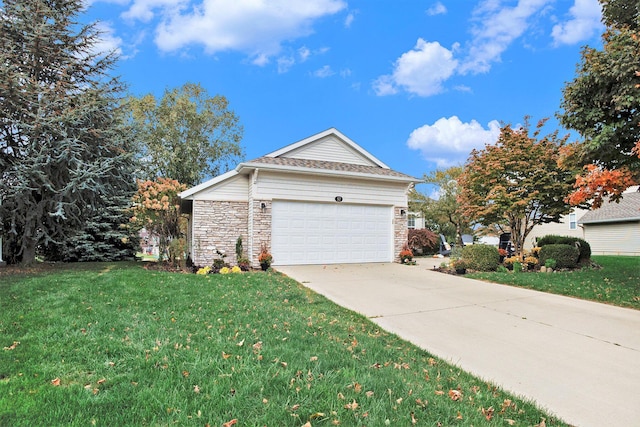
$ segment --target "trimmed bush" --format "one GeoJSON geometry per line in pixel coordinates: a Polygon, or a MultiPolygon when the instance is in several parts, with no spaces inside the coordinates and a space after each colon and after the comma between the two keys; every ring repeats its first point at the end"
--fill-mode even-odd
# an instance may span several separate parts
{"type": "Polygon", "coordinates": [[[578,263],[587,263],[590,261],[591,253],[591,248],[589,243],[583,239],[575,237],[554,235],[547,235],[537,240],[537,246],[542,247],[546,245],[553,244],[562,244],[576,246],[579,250],[579,254],[578,263]]]}
{"type": "Polygon", "coordinates": [[[540,252],[540,264],[545,266],[548,259],[552,259],[556,261],[556,268],[573,268],[577,267],[578,260],[581,252],[575,246],[566,244],[547,244],[542,246],[540,252]]]}
{"type": "Polygon", "coordinates": [[[473,270],[482,271],[496,271],[500,262],[500,256],[497,248],[489,245],[476,244],[465,246],[462,250],[462,259],[465,261],[468,268],[473,270]]]}

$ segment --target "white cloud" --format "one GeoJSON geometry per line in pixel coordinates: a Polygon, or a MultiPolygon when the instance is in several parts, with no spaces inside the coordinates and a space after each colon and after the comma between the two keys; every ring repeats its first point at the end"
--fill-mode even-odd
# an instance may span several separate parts
{"type": "Polygon", "coordinates": [[[317,70],[312,73],[314,77],[322,78],[326,78],[334,75],[335,73],[331,68],[329,65],[326,65],[321,68],[317,70]]]}
{"type": "Polygon", "coordinates": [[[350,12],[345,19],[344,24],[345,28],[350,28],[355,18],[355,14],[354,12],[350,12]]]}
{"type": "Polygon", "coordinates": [[[307,60],[311,54],[311,51],[305,46],[304,46],[299,49],[298,48],[299,59],[300,57],[300,62],[303,62],[307,60]]]}
{"type": "Polygon", "coordinates": [[[270,58],[278,53],[282,42],[311,34],[313,25],[316,20],[325,16],[334,14],[346,8],[346,3],[342,0],[272,0],[268,1],[244,0],[134,0],[123,16],[128,19],[148,22],[154,19],[159,19],[156,29],[155,42],[161,50],[171,52],[180,50],[191,45],[201,45],[209,54],[227,50],[237,50],[249,54],[253,59],[253,63],[264,65],[270,58]]]}
{"type": "Polygon", "coordinates": [[[552,30],[552,36],[556,45],[570,44],[575,44],[586,40],[601,31],[604,27],[601,22],[602,14],[602,8],[598,0],[575,0],[574,5],[570,8],[569,13],[571,17],[568,21],[555,25],[552,30]]]}
{"type": "Polygon", "coordinates": [[[529,27],[529,21],[532,16],[542,11],[551,0],[521,0],[513,7],[503,7],[498,0],[484,0],[474,12],[475,19],[478,23],[472,30],[473,38],[469,47],[469,54],[458,70],[462,75],[470,72],[475,74],[489,72],[491,64],[501,59],[501,55],[513,41],[522,35],[529,27]]]}
{"type": "Polygon", "coordinates": [[[401,55],[396,61],[391,75],[383,75],[373,82],[374,91],[380,96],[394,94],[402,89],[412,94],[423,96],[431,96],[443,91],[442,83],[448,79],[454,72],[458,64],[457,60],[453,59],[453,51],[443,47],[437,42],[427,42],[420,38],[413,49],[401,55]]]}
{"type": "Polygon", "coordinates": [[[446,14],[447,10],[445,6],[439,1],[438,1],[427,9],[426,11],[427,15],[432,16],[443,14],[446,14]]]}
{"type": "Polygon", "coordinates": [[[122,48],[123,42],[121,38],[115,36],[113,27],[109,24],[105,22],[100,22],[95,25],[100,34],[98,41],[93,47],[91,51],[95,54],[104,54],[113,52],[120,57],[122,57],[122,48]]]}
{"type": "Polygon", "coordinates": [[[487,144],[492,144],[496,142],[500,133],[500,123],[495,120],[489,121],[487,129],[475,120],[464,124],[456,115],[449,118],[440,118],[432,125],[425,125],[416,129],[411,133],[407,142],[408,147],[420,151],[426,160],[436,163],[438,167],[442,168],[464,163],[472,149],[481,149],[487,144]]]}

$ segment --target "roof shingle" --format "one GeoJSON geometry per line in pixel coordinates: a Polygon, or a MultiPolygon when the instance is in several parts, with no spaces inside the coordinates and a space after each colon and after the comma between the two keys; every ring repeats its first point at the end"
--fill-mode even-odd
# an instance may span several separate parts
{"type": "Polygon", "coordinates": [[[625,193],[619,203],[612,202],[603,204],[600,208],[587,212],[580,218],[579,223],[585,224],[603,222],[618,222],[636,220],[640,220],[640,192],[631,192],[625,193]]]}
{"type": "Polygon", "coordinates": [[[244,163],[246,166],[275,165],[289,167],[330,171],[355,173],[399,178],[416,181],[420,181],[419,179],[393,170],[380,167],[346,163],[342,163],[326,161],[293,158],[277,157],[261,157],[244,163]]]}

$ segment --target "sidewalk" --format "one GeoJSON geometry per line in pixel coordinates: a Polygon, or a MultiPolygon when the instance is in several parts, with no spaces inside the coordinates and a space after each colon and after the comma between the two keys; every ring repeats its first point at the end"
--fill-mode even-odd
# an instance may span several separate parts
{"type": "Polygon", "coordinates": [[[275,267],[280,271],[345,307],[365,315],[385,329],[478,376],[491,381],[512,392],[529,398],[571,424],[577,426],[640,425],[640,394],[637,390],[640,380],[640,311],[622,308],[514,287],[487,283],[432,271],[443,259],[420,259],[418,266],[404,266],[397,264],[377,264],[275,267]]]}

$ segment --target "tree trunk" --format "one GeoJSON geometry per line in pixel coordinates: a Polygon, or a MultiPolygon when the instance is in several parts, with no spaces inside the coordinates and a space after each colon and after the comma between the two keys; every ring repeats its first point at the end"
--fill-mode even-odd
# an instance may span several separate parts
{"type": "Polygon", "coordinates": [[[36,253],[37,241],[28,237],[24,237],[22,245],[22,258],[20,262],[21,266],[29,266],[35,263],[35,257],[36,253]]]}

